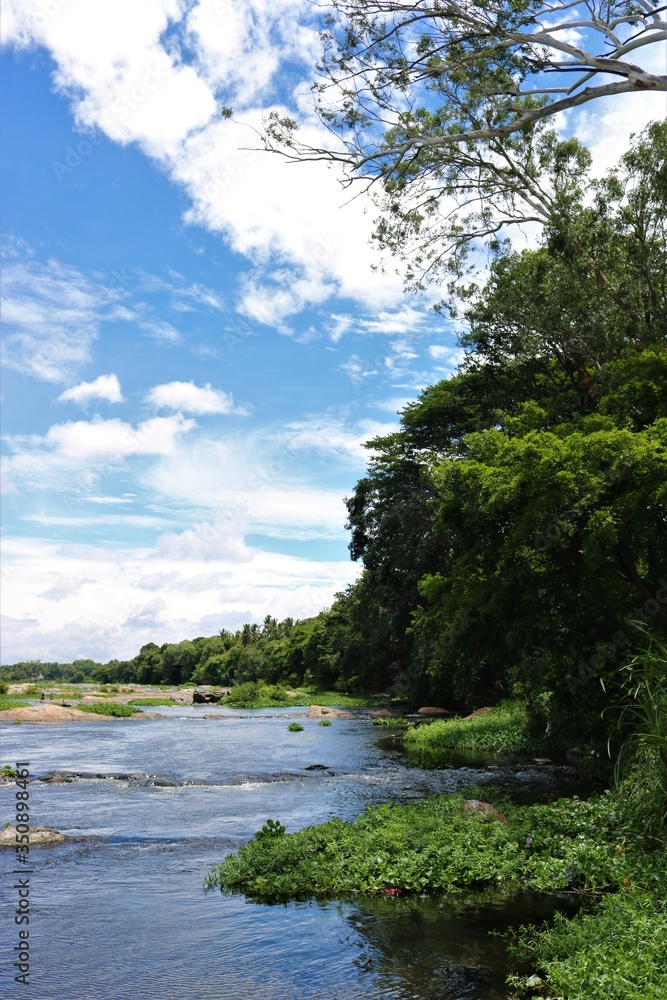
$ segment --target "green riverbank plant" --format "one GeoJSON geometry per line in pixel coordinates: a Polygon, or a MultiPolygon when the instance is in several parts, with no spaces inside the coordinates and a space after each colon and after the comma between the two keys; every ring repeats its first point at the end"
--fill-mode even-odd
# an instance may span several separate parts
{"type": "MultiPolygon", "coordinates": [[[[667,993],[667,967],[665,963],[665,943],[667,939],[667,871],[664,854],[655,853],[643,869],[638,864],[635,877],[637,884],[623,887],[620,891],[602,896],[593,909],[584,909],[571,919],[557,913],[552,924],[539,927],[524,926],[515,933],[509,947],[510,954],[519,959],[532,962],[548,988],[548,997],[585,998],[603,997],[607,1000],[628,1000],[631,996],[647,1000],[663,1000],[667,993]]],[[[534,991],[525,992],[526,977],[511,976],[508,983],[521,991],[521,996],[535,996],[534,991]]]]}
{"type": "Polygon", "coordinates": [[[78,706],[80,710],[87,713],[107,716],[112,717],[123,718],[138,714],[138,710],[122,704],[100,702],[98,703],[78,706]]]}
{"type": "Polygon", "coordinates": [[[3,711],[26,706],[30,703],[20,698],[14,697],[7,695],[0,694],[0,711],[3,711]]]}
{"type": "Polygon", "coordinates": [[[632,880],[637,849],[620,831],[621,805],[617,796],[606,794],[586,802],[576,799],[559,801],[548,805],[517,806],[496,798],[508,821],[476,812],[465,805],[465,794],[456,794],[407,805],[384,805],[372,807],[353,823],[337,819],[290,834],[276,842],[252,841],[210,871],[206,885],[254,895],[289,895],[350,892],[380,892],[393,887],[408,892],[443,890],[458,892],[474,888],[518,884],[545,891],[576,890],[587,893],[620,888],[632,880]]]}
{"type": "Polygon", "coordinates": [[[407,719],[398,717],[394,718],[377,717],[372,719],[372,726],[385,726],[407,728],[410,724],[407,719]]]}
{"type": "Polygon", "coordinates": [[[629,825],[634,829],[640,829],[646,837],[659,842],[667,841],[667,642],[655,636],[647,636],[646,648],[630,658],[620,670],[619,700],[602,714],[613,713],[617,715],[616,730],[622,741],[616,757],[614,772],[615,785],[625,803],[629,825]]]}
{"type": "Polygon", "coordinates": [[[297,732],[304,731],[304,727],[300,724],[296,722],[290,722],[287,728],[289,732],[297,732]]]}
{"type": "Polygon", "coordinates": [[[530,735],[528,729],[528,715],[525,707],[520,701],[503,701],[488,712],[470,717],[439,720],[409,728],[404,738],[409,750],[424,751],[443,749],[462,750],[474,750],[498,753],[523,753],[543,749],[543,744],[530,735]]]}
{"type": "Polygon", "coordinates": [[[148,707],[171,706],[182,704],[181,702],[169,697],[140,697],[127,702],[128,705],[132,707],[148,707]]]}

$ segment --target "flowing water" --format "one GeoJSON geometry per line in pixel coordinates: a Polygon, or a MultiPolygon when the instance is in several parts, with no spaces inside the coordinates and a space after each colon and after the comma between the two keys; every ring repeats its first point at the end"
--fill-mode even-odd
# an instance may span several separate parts
{"type": "MultiPolygon", "coordinates": [[[[30,761],[30,824],[52,826],[76,839],[62,845],[31,849],[30,989],[15,983],[12,952],[18,928],[14,924],[14,850],[0,851],[4,892],[1,906],[0,995],[45,1000],[123,1000],[141,996],[157,1000],[275,1000],[308,998],[405,1000],[506,997],[505,977],[510,968],[502,940],[489,932],[544,918],[575,904],[529,893],[468,895],[453,902],[441,896],[311,900],[267,905],[201,887],[210,867],[247,840],[270,818],[280,820],[290,831],[337,816],[353,820],[367,803],[404,802],[475,785],[498,784],[522,800],[536,801],[577,790],[547,768],[530,764],[507,766],[459,758],[442,771],[408,767],[399,741],[360,713],[324,728],[303,717],[304,732],[287,732],[294,709],[239,712],[208,707],[163,708],[161,720],[115,720],[57,726],[13,725],[2,729],[2,763],[30,761]]],[[[4,785],[2,820],[12,815],[15,785],[4,785]]]]}

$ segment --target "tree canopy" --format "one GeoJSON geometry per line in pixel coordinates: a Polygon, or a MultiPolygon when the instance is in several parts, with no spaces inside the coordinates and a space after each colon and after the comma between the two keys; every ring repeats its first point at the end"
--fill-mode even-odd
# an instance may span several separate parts
{"type": "Polygon", "coordinates": [[[263,135],[267,147],[298,159],[321,159],[346,165],[348,181],[363,178],[376,193],[382,211],[375,235],[381,246],[408,260],[408,281],[418,283],[422,275],[460,267],[460,253],[474,239],[526,221],[543,223],[553,216],[555,194],[564,174],[580,173],[587,165],[578,145],[559,141],[549,121],[563,111],[606,98],[634,92],[667,91],[667,74],[653,72],[653,54],[667,38],[666,8],[653,0],[598,2],[594,0],[495,0],[482,4],[460,3],[455,0],[334,0],[322,31],[323,55],[314,89],[316,113],[332,134],[331,144],[317,148],[301,140],[296,120],[271,112],[263,135]]]}

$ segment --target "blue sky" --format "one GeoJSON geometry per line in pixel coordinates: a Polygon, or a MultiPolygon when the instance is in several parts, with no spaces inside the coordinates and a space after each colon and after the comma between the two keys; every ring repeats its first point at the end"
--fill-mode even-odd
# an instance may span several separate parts
{"type": "MultiPolygon", "coordinates": [[[[131,657],[147,641],[177,640],[272,616],[314,615],[359,573],[348,557],[343,499],[366,468],[363,441],[397,427],[396,411],[425,386],[451,373],[458,357],[455,328],[429,310],[435,295],[405,299],[397,274],[373,271],[372,209],[360,198],[350,204],[334,173],[321,164],[293,165],[249,148],[264,109],[296,108],[315,138],[319,126],[308,118],[307,91],[319,47],[313,6],[302,0],[194,0],[115,0],[10,0],[3,9],[2,208],[3,234],[3,660],[131,657]],[[234,106],[235,122],[219,117],[222,105],[234,106]]],[[[612,164],[632,132],[660,113],[665,96],[639,95],[580,115],[564,124],[592,146],[598,171],[612,164]]]]}

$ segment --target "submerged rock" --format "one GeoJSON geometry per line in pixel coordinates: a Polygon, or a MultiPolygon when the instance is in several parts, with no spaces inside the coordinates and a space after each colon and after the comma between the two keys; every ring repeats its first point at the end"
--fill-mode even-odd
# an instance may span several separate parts
{"type": "Polygon", "coordinates": [[[449,715],[452,713],[450,711],[440,707],[426,706],[418,709],[418,714],[424,715],[439,716],[449,715]]]}
{"type": "MultiPolygon", "coordinates": [[[[67,838],[58,831],[53,828],[37,826],[30,828],[29,835],[29,846],[56,844],[63,843],[67,838]]],[[[10,826],[0,830],[0,847],[8,847],[12,848],[16,847],[17,843],[15,839],[17,832],[15,827],[10,826]]]]}
{"type": "Polygon", "coordinates": [[[354,718],[353,713],[333,708],[314,705],[311,705],[307,714],[309,718],[319,718],[323,717],[338,718],[354,718]]]}

